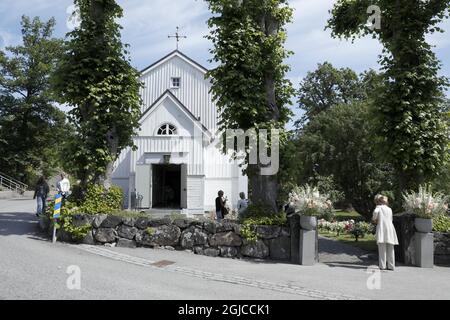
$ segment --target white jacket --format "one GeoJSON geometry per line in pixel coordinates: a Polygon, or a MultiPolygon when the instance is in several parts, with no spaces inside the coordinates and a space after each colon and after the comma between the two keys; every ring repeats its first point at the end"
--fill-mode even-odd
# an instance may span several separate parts
{"type": "Polygon", "coordinates": [[[57,183],[57,188],[58,192],[64,192],[66,193],[70,191],[70,181],[66,178],[65,178],[57,183]]]}
{"type": "Polygon", "coordinates": [[[393,216],[392,209],[385,205],[380,205],[382,206],[377,206],[373,214],[373,220],[377,222],[377,229],[376,234],[377,244],[386,244],[397,245],[399,244],[395,228],[393,224],[393,216]]]}

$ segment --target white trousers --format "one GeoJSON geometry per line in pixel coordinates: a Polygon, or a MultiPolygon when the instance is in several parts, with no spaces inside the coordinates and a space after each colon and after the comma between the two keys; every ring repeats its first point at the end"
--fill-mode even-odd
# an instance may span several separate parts
{"type": "Polygon", "coordinates": [[[378,244],[379,252],[379,265],[380,269],[385,269],[394,270],[395,268],[395,256],[394,245],[390,244],[382,243],[383,244],[378,244]]]}

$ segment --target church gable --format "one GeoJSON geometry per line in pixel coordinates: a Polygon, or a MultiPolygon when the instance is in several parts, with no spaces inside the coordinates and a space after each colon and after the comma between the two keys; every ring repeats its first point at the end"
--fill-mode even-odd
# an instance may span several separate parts
{"type": "Polygon", "coordinates": [[[201,123],[210,131],[215,131],[217,126],[217,111],[210,92],[211,84],[210,80],[205,78],[207,70],[180,52],[175,51],[164,58],[142,71],[141,76],[141,80],[145,86],[141,90],[141,94],[143,102],[142,113],[147,112],[154,104],[166,91],[170,91],[189,111],[196,119],[200,119],[201,123]]]}
{"type": "Polygon", "coordinates": [[[155,136],[171,135],[177,137],[192,137],[197,135],[202,132],[207,133],[207,128],[200,124],[191,112],[168,90],[146,111],[141,120],[141,128],[138,136],[152,137],[155,136]]]}

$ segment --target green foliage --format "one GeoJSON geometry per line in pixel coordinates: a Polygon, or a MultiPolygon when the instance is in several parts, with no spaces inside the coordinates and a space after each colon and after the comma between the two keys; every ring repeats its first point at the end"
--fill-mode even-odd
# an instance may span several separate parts
{"type": "Polygon", "coordinates": [[[75,135],[65,146],[67,155],[66,162],[76,176],[81,179],[83,188],[90,182],[103,184],[108,188],[111,184],[111,177],[113,164],[123,149],[134,145],[132,138],[139,126],[140,110],[141,102],[139,92],[141,85],[138,80],[139,74],[130,64],[127,48],[121,43],[120,26],[117,22],[123,15],[121,7],[113,0],[74,0],[78,7],[82,25],[68,34],[69,39],[65,45],[65,50],[54,78],[55,87],[59,95],[60,102],[75,107],[70,113],[70,120],[76,131],[75,135]]]}
{"type": "Polygon", "coordinates": [[[327,191],[332,190],[335,196],[340,196],[341,191],[344,195],[343,205],[351,205],[362,215],[369,217],[373,208],[373,195],[383,190],[392,190],[394,186],[391,167],[387,164],[381,162],[377,159],[373,146],[373,136],[370,121],[370,107],[365,103],[356,103],[336,106],[325,112],[320,113],[304,127],[298,139],[295,156],[299,170],[298,180],[300,184],[307,183],[318,186],[327,191]]]}
{"type": "Polygon", "coordinates": [[[145,232],[148,234],[146,235],[152,236],[154,235],[156,231],[155,228],[150,227],[148,228],[147,228],[145,232]]]}
{"type": "Polygon", "coordinates": [[[320,193],[329,195],[328,196],[330,201],[334,203],[337,203],[345,199],[345,194],[341,191],[339,187],[335,182],[334,175],[324,176],[317,175],[314,179],[315,180],[315,184],[320,193]]]}
{"type": "Polygon", "coordinates": [[[282,226],[287,224],[287,219],[285,214],[284,213],[280,213],[280,214],[272,216],[259,216],[247,217],[242,219],[242,224],[251,225],[255,225],[276,226],[282,226]]]}
{"type": "Polygon", "coordinates": [[[433,220],[433,229],[435,232],[450,233],[450,217],[447,215],[443,214],[438,216],[433,220]]]}
{"type": "Polygon", "coordinates": [[[125,218],[138,218],[142,217],[151,218],[151,215],[147,214],[147,213],[131,211],[121,210],[116,210],[110,213],[107,213],[107,215],[115,216],[125,218]]]}
{"type": "Polygon", "coordinates": [[[258,239],[258,236],[256,231],[255,231],[253,226],[249,224],[243,224],[241,227],[240,231],[241,237],[251,243],[255,243],[258,239]]]}
{"type": "Polygon", "coordinates": [[[350,231],[350,235],[351,233],[357,243],[360,238],[363,238],[369,234],[371,234],[374,232],[374,228],[372,224],[365,222],[361,221],[354,224],[353,228],[350,231]]]}
{"type": "Polygon", "coordinates": [[[114,186],[108,189],[101,185],[94,184],[89,186],[88,187],[87,192],[81,204],[76,210],[77,213],[90,214],[111,214],[121,209],[123,204],[123,192],[120,187],[114,186]]]}
{"type": "Polygon", "coordinates": [[[92,226],[90,225],[91,224],[77,227],[76,228],[73,224],[73,216],[72,214],[67,212],[68,211],[64,211],[61,216],[61,219],[60,219],[62,226],[63,229],[70,234],[75,241],[79,241],[86,237],[87,234],[92,230],[92,226]]]}
{"type": "Polygon", "coordinates": [[[243,224],[252,225],[285,225],[287,222],[287,218],[284,212],[274,215],[267,215],[267,209],[264,205],[256,204],[250,204],[247,209],[244,217],[240,218],[240,222],[243,224]]]}
{"type": "Polygon", "coordinates": [[[62,50],[62,41],[53,37],[55,22],[54,18],[44,22],[37,18],[32,19],[23,15],[21,24],[23,44],[12,47],[7,47],[4,51],[0,50],[0,170],[30,185],[34,185],[37,179],[37,175],[52,175],[58,167],[58,160],[60,140],[65,134],[65,115],[55,104],[52,95],[49,77],[55,68],[56,62],[62,50]]]}
{"type": "Polygon", "coordinates": [[[244,217],[241,217],[239,221],[241,225],[240,233],[243,238],[250,242],[256,242],[258,239],[258,235],[256,231],[256,226],[285,226],[287,223],[287,218],[284,212],[274,215],[268,215],[266,206],[260,205],[250,204],[248,208],[244,217]]]}
{"type": "Polygon", "coordinates": [[[446,195],[450,198],[450,160],[446,165],[442,167],[439,174],[434,180],[432,183],[433,189],[446,195]]]}
{"type": "Polygon", "coordinates": [[[403,0],[396,1],[388,0],[371,1],[367,0],[339,0],[334,6],[328,26],[332,31],[333,36],[341,38],[355,38],[364,35],[371,35],[379,40],[384,48],[380,61],[383,71],[383,84],[376,96],[374,103],[376,123],[376,133],[380,138],[377,142],[380,154],[392,164],[399,181],[399,191],[416,189],[419,185],[432,179],[444,164],[448,155],[448,132],[442,114],[443,92],[448,83],[447,79],[438,76],[440,65],[430,46],[426,41],[427,35],[436,32],[444,32],[436,25],[449,16],[450,0],[417,1],[403,0]],[[368,18],[367,11],[368,5],[378,5],[381,10],[382,19],[381,28],[372,30],[365,25],[368,18]]]}
{"type": "Polygon", "coordinates": [[[53,218],[54,208],[55,202],[54,200],[50,202],[47,205],[45,217],[51,221],[51,229],[55,224],[56,229],[62,229],[70,234],[75,241],[80,241],[92,230],[92,226],[90,224],[82,226],[77,227],[73,225],[73,217],[76,213],[76,204],[66,201],[63,204],[61,211],[61,217],[56,222],[53,218]]]}
{"type": "MultiPolygon", "coordinates": [[[[249,0],[241,2],[232,0],[206,0],[213,15],[207,22],[211,30],[207,38],[213,43],[214,47],[211,51],[213,57],[212,62],[217,63],[217,67],[208,73],[212,80],[212,91],[213,97],[216,101],[221,117],[219,124],[221,130],[234,129],[255,129],[258,133],[259,129],[280,129],[282,144],[287,138],[284,128],[291,115],[289,107],[294,91],[291,82],[285,78],[289,68],[284,62],[291,53],[284,49],[287,34],[284,26],[292,20],[292,10],[287,4],[287,0],[249,0]]],[[[267,206],[266,214],[276,214],[277,210],[278,185],[277,176],[264,176],[259,173],[264,166],[259,160],[257,164],[250,164],[246,169],[250,182],[250,197],[253,203],[261,203],[267,206]]]]}
{"type": "Polygon", "coordinates": [[[177,220],[178,219],[185,219],[188,217],[184,214],[179,213],[175,212],[172,212],[169,216],[169,218],[173,221],[177,220]]]}
{"type": "Polygon", "coordinates": [[[367,99],[374,84],[378,82],[379,75],[372,71],[359,75],[349,68],[335,69],[331,63],[326,62],[322,64],[319,64],[317,69],[313,72],[309,72],[301,84],[299,92],[299,106],[306,114],[296,122],[296,126],[300,128],[305,125],[307,121],[312,120],[315,116],[340,104],[349,104],[354,102],[363,101],[367,99]]]}

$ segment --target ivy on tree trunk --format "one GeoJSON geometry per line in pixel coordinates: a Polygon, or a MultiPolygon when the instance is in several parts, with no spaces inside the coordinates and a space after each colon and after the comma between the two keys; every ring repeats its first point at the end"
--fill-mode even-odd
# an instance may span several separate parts
{"type": "MultiPolygon", "coordinates": [[[[290,100],[294,93],[291,83],[284,77],[290,68],[283,62],[291,53],[284,48],[286,37],[285,25],[292,20],[292,11],[286,0],[206,0],[214,16],[207,21],[211,31],[207,37],[214,45],[212,62],[219,63],[218,67],[209,72],[212,79],[212,92],[218,106],[220,114],[220,129],[224,131],[228,129],[240,129],[244,130],[255,129],[257,133],[262,129],[280,129],[282,142],[287,138],[284,129],[291,115],[289,108],[290,100]]],[[[276,213],[278,209],[277,201],[278,197],[278,175],[266,176],[260,174],[264,167],[259,158],[257,163],[249,164],[247,156],[247,172],[250,182],[250,198],[254,204],[266,206],[268,213],[276,213]]]]}
{"type": "Polygon", "coordinates": [[[139,93],[140,85],[138,72],[131,66],[127,46],[122,44],[120,31],[121,27],[116,21],[123,16],[122,8],[113,0],[74,0],[81,20],[80,26],[68,34],[69,39],[66,44],[66,51],[60,63],[55,79],[61,102],[74,107],[70,114],[71,121],[76,129],[76,139],[68,143],[68,160],[72,165],[72,169],[85,187],[89,182],[99,183],[107,188],[111,187],[114,164],[123,149],[134,146],[133,139],[139,124],[141,102],[139,93]]]}
{"type": "Polygon", "coordinates": [[[380,61],[383,72],[383,86],[376,96],[374,108],[379,140],[380,154],[394,166],[399,184],[399,192],[410,189],[416,189],[420,184],[431,181],[444,165],[448,155],[448,131],[442,110],[444,90],[448,85],[447,78],[437,76],[441,65],[426,40],[426,35],[436,32],[444,32],[437,26],[443,19],[448,18],[450,0],[339,0],[331,11],[332,15],[328,23],[334,37],[353,39],[359,36],[370,35],[379,40],[384,48],[380,61]],[[376,5],[380,10],[379,27],[369,28],[367,22],[370,16],[367,12],[370,5],[376,5]]]}

